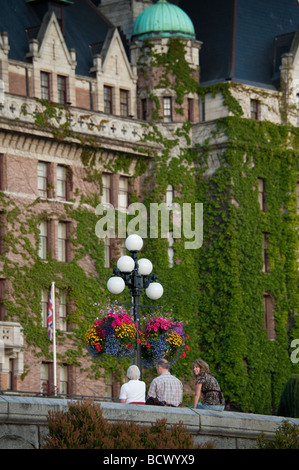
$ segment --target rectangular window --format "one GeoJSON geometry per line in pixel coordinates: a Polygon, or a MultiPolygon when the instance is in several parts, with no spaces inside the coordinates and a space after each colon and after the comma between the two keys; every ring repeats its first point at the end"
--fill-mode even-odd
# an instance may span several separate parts
{"type": "Polygon", "coordinates": [[[269,242],[268,239],[268,235],[267,233],[263,233],[263,249],[262,247],[263,253],[263,271],[264,273],[268,273],[270,271],[270,267],[268,253],[269,242]]]}
{"type": "Polygon", "coordinates": [[[113,88],[108,86],[104,86],[104,112],[107,114],[113,114],[113,93],[113,88]]]}
{"type": "Polygon", "coordinates": [[[67,169],[66,167],[61,165],[57,165],[56,171],[57,183],[57,198],[62,200],[66,200],[67,198],[67,169]]]}
{"type": "Polygon", "coordinates": [[[143,120],[147,120],[147,99],[142,99],[141,102],[141,119],[143,120]]]}
{"type": "Polygon", "coordinates": [[[200,120],[201,122],[205,122],[206,120],[206,104],[205,99],[200,99],[200,120]]]}
{"type": "Polygon", "coordinates": [[[126,210],[128,206],[128,179],[125,177],[120,177],[119,180],[118,202],[118,209],[121,210],[126,210]]]}
{"type": "Polygon", "coordinates": [[[267,210],[266,199],[266,187],[265,180],[261,178],[258,178],[258,199],[260,207],[260,209],[264,212],[268,211],[267,210]]]}
{"type": "Polygon", "coordinates": [[[103,204],[107,203],[108,205],[111,201],[111,176],[107,174],[102,174],[102,194],[101,201],[103,204]]]}
{"type": "Polygon", "coordinates": [[[68,257],[68,252],[67,231],[67,223],[65,222],[59,222],[58,225],[58,261],[65,262],[67,261],[68,257]]]}
{"type": "Polygon", "coordinates": [[[15,360],[10,358],[9,361],[9,370],[7,376],[7,390],[13,391],[11,390],[16,390],[15,375],[15,360]]]}
{"type": "Polygon", "coordinates": [[[257,100],[252,100],[254,99],[250,100],[250,107],[251,119],[258,120],[260,119],[260,102],[257,100]]]}
{"type": "Polygon", "coordinates": [[[6,159],[3,154],[0,154],[0,190],[2,191],[6,189],[6,159]]]}
{"type": "Polygon", "coordinates": [[[0,279],[0,321],[4,321],[5,315],[5,308],[4,304],[5,294],[5,279],[0,279]]]}
{"type": "Polygon", "coordinates": [[[5,244],[5,240],[6,222],[6,217],[4,212],[2,211],[0,211],[0,254],[4,254],[6,249],[5,244]]]}
{"type": "Polygon", "coordinates": [[[105,268],[110,268],[111,266],[111,240],[109,237],[105,237],[104,240],[104,263],[105,268]]]}
{"type": "Polygon", "coordinates": [[[166,204],[169,208],[173,206],[173,202],[174,190],[172,185],[170,183],[167,187],[166,196],[166,204]]]}
{"type": "Polygon", "coordinates": [[[59,104],[64,105],[67,103],[67,77],[59,75],[57,77],[57,84],[58,102],[59,104]]]}
{"type": "Polygon", "coordinates": [[[47,328],[47,318],[48,310],[49,294],[47,290],[46,289],[42,289],[41,294],[41,310],[42,326],[43,328],[47,328]]]}
{"type": "Polygon", "coordinates": [[[54,395],[54,372],[53,363],[50,363],[42,362],[40,366],[40,391],[44,394],[49,396],[50,395],[54,395]]]}
{"type": "Polygon", "coordinates": [[[48,163],[42,162],[38,162],[37,173],[37,181],[38,195],[42,197],[47,197],[48,193],[48,163]]]}
{"type": "Polygon", "coordinates": [[[48,222],[46,221],[41,221],[39,225],[40,238],[39,249],[39,257],[44,260],[47,259],[48,239],[48,222]]]}
{"type": "Polygon", "coordinates": [[[64,395],[68,395],[69,394],[68,373],[68,366],[64,364],[62,365],[60,365],[59,378],[59,393],[64,395]]]}
{"type": "Polygon", "coordinates": [[[194,100],[189,98],[188,99],[188,120],[191,122],[195,121],[194,120],[194,100]]]}
{"type": "Polygon", "coordinates": [[[264,295],[264,299],[265,321],[265,325],[267,332],[268,338],[271,340],[275,340],[276,338],[275,320],[274,316],[275,308],[275,303],[273,298],[270,294],[266,293],[264,295]]]}
{"type": "Polygon", "coordinates": [[[124,117],[127,117],[129,114],[129,92],[126,90],[122,90],[121,88],[120,93],[120,115],[124,117]]]}
{"type": "Polygon", "coordinates": [[[169,231],[171,232],[168,232],[168,258],[169,266],[171,269],[174,265],[174,250],[173,243],[174,245],[173,231],[169,231]]]}
{"type": "Polygon", "coordinates": [[[41,99],[43,99],[49,101],[50,99],[50,74],[47,72],[41,72],[40,76],[41,80],[41,99]]]}
{"type": "Polygon", "coordinates": [[[68,331],[67,316],[67,292],[66,290],[62,290],[60,291],[59,302],[59,329],[62,331],[68,331]]]}
{"type": "Polygon", "coordinates": [[[163,100],[163,110],[164,122],[172,122],[172,98],[170,97],[164,97],[163,100]]]}
{"type": "Polygon", "coordinates": [[[48,389],[49,383],[49,364],[43,363],[42,363],[40,367],[40,391],[44,393],[46,393],[48,389]]]}

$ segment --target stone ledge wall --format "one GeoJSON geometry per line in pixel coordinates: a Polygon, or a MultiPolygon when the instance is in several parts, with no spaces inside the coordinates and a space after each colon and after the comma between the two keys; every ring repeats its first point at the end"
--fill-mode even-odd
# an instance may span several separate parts
{"type": "MultiPolygon", "coordinates": [[[[173,408],[142,405],[131,405],[109,402],[99,402],[103,411],[103,416],[111,422],[127,420],[149,425],[159,419],[167,419],[167,423],[171,425],[181,421],[187,429],[191,433],[196,444],[208,442],[213,442],[217,449],[246,449],[251,448],[256,444],[256,440],[260,433],[264,432],[267,438],[271,438],[282,421],[286,418],[233,412],[216,412],[204,410],[195,410],[187,408],[173,408]]],[[[48,434],[47,421],[48,411],[64,411],[68,409],[68,400],[63,399],[26,397],[2,395],[0,399],[0,449],[38,449],[42,448],[44,437],[48,434]]],[[[299,419],[287,418],[292,423],[299,425],[299,419]]]]}

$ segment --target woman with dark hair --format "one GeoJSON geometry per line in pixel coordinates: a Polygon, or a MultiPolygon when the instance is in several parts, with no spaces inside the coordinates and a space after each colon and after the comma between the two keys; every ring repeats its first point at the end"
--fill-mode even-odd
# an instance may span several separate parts
{"type": "Polygon", "coordinates": [[[193,373],[196,379],[195,391],[193,409],[205,409],[217,411],[223,411],[225,407],[225,401],[218,382],[210,371],[207,363],[201,360],[195,360],[192,365],[193,373]],[[201,394],[203,398],[200,403],[199,400],[201,394]]]}

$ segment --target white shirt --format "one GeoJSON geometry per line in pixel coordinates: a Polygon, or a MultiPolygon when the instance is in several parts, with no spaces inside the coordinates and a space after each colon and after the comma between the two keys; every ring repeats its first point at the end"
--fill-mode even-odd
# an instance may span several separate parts
{"type": "Polygon", "coordinates": [[[146,387],[145,382],[138,380],[130,380],[130,381],[122,385],[120,392],[119,399],[126,399],[126,403],[137,402],[145,402],[145,397],[146,387]]]}

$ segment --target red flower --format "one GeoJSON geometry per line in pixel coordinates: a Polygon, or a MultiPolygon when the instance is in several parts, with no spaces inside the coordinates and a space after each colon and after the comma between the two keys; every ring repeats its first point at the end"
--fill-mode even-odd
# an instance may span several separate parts
{"type": "Polygon", "coordinates": [[[181,357],[180,355],[181,358],[185,358],[186,357],[186,353],[184,351],[181,357]]]}
{"type": "Polygon", "coordinates": [[[189,351],[190,349],[190,347],[186,345],[186,350],[189,351]]]}
{"type": "Polygon", "coordinates": [[[141,343],[141,341],[138,337],[137,342],[140,343],[141,343]]]}

